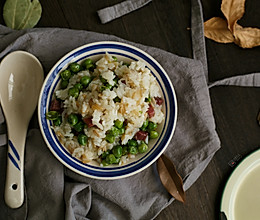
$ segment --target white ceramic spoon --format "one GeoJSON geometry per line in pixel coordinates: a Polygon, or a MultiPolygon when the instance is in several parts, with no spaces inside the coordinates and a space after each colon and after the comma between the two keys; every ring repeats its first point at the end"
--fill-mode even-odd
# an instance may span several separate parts
{"type": "Polygon", "coordinates": [[[25,141],[29,122],[35,110],[37,103],[44,76],[42,65],[35,56],[27,52],[21,51],[16,51],[7,55],[0,63],[0,99],[2,108],[5,116],[8,134],[8,150],[7,167],[5,191],[5,201],[8,206],[12,208],[18,208],[23,204],[24,198],[24,153],[25,141]]]}

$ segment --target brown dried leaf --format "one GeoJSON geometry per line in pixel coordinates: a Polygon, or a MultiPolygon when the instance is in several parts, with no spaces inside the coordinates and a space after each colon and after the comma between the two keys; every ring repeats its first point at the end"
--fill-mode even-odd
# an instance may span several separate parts
{"type": "Polygon", "coordinates": [[[234,26],[239,19],[241,19],[244,14],[245,10],[245,0],[222,0],[221,9],[226,18],[228,23],[228,27],[231,32],[235,31],[234,30],[234,26]]]}
{"type": "Polygon", "coordinates": [[[213,40],[217,42],[224,43],[230,43],[234,42],[234,38],[231,32],[228,28],[227,23],[224,19],[217,17],[213,17],[204,23],[204,35],[208,38],[213,40]]]}
{"type": "Polygon", "coordinates": [[[181,177],[176,170],[175,166],[174,165],[169,158],[162,154],[160,158],[158,159],[157,163],[157,167],[160,178],[162,183],[168,192],[176,199],[184,203],[185,201],[185,193],[183,189],[183,182],[181,177]]]}
{"type": "Polygon", "coordinates": [[[246,27],[242,27],[241,25],[237,24],[235,24],[234,29],[235,43],[244,48],[251,48],[256,46],[260,46],[260,29],[256,28],[246,27]]]}
{"type": "Polygon", "coordinates": [[[245,28],[236,23],[237,21],[243,17],[245,10],[245,0],[222,0],[221,9],[227,20],[226,22],[223,18],[214,17],[210,19],[204,23],[204,33],[206,37],[218,42],[223,43],[229,43],[234,42],[241,47],[246,48],[251,48],[260,45],[260,29],[256,28],[246,27],[245,28]]]}

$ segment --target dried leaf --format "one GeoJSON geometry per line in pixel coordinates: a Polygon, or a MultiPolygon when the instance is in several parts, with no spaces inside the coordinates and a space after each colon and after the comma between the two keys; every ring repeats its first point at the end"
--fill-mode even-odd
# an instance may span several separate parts
{"type": "Polygon", "coordinates": [[[14,29],[20,30],[21,29],[31,28],[35,26],[38,22],[41,16],[42,9],[40,4],[38,0],[6,0],[3,10],[3,17],[6,25],[11,28],[14,29]]]}
{"type": "Polygon", "coordinates": [[[162,183],[168,192],[176,199],[184,203],[185,201],[185,193],[183,189],[183,182],[181,177],[176,170],[176,169],[171,160],[164,155],[163,155],[158,159],[157,163],[157,167],[160,178],[162,183]]]}
{"type": "Polygon", "coordinates": [[[213,40],[217,42],[224,43],[230,43],[234,42],[234,38],[231,32],[228,28],[227,23],[224,19],[217,17],[213,17],[204,23],[204,35],[208,38],[213,40]]]}
{"type": "Polygon", "coordinates": [[[228,23],[228,27],[231,32],[235,31],[234,30],[234,26],[239,19],[241,19],[244,14],[245,10],[245,0],[222,0],[221,9],[226,18],[228,23]]]}
{"type": "Polygon", "coordinates": [[[234,33],[235,39],[235,43],[244,48],[251,48],[256,46],[260,46],[260,29],[256,28],[246,27],[242,27],[241,25],[237,24],[235,24],[234,33]]]}
{"type": "Polygon", "coordinates": [[[221,9],[227,20],[227,21],[221,18],[216,17],[212,18],[204,23],[204,31],[205,37],[209,38],[215,41],[222,43],[229,43],[233,42],[241,47],[246,48],[251,48],[260,45],[260,29],[256,28],[247,27],[243,27],[236,23],[240,19],[241,19],[245,12],[245,0],[222,0],[221,9]]]}

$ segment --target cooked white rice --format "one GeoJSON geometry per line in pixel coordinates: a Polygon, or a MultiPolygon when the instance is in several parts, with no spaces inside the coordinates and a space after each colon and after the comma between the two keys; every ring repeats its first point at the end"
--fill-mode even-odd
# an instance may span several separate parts
{"type": "MultiPolygon", "coordinates": [[[[150,103],[145,102],[145,98],[151,97],[155,115],[148,120],[158,124],[164,120],[164,114],[162,110],[162,105],[157,105],[154,97],[162,97],[160,90],[155,78],[142,61],[132,62],[129,67],[120,62],[114,60],[110,54],[105,54],[102,58],[95,63],[96,67],[94,73],[90,73],[95,76],[85,91],[81,91],[77,99],[68,95],[68,89],[71,88],[80,81],[81,77],[85,75],[90,76],[89,70],[84,70],[73,76],[70,80],[67,88],[63,90],[57,90],[55,94],[57,98],[64,100],[63,104],[64,109],[62,113],[62,124],[53,128],[62,143],[72,155],[84,163],[88,163],[94,160],[100,163],[99,157],[103,152],[113,148],[113,146],[120,144],[125,145],[139,130],[148,116],[147,111],[150,103]],[[70,125],[67,120],[67,116],[72,113],[80,114],[83,117],[92,117],[92,122],[95,126],[89,128],[85,128],[84,131],[88,138],[87,146],[80,145],[73,133],[70,125]],[[117,138],[113,144],[109,143],[105,140],[106,132],[110,130],[118,118],[121,122],[127,120],[127,124],[125,128],[125,133],[117,138]],[[102,84],[99,76],[102,76],[110,85],[114,85],[115,81],[113,79],[117,76],[119,77],[118,86],[113,88],[111,91],[107,89],[100,92],[102,84]],[[121,98],[121,102],[115,102],[113,99],[117,97],[121,98]]],[[[128,159],[134,157],[134,155],[126,155],[121,157],[120,165],[126,163],[128,159]]]]}

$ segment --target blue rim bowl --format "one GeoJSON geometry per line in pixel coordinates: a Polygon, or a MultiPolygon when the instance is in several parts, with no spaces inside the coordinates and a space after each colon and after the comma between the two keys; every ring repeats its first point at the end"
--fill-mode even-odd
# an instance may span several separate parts
{"type": "Polygon", "coordinates": [[[124,43],[108,41],[103,41],[84,45],[71,51],[60,59],[49,72],[43,84],[40,94],[38,105],[38,113],[39,125],[44,139],[49,149],[60,162],[67,167],[77,173],[84,176],[97,179],[105,179],[105,180],[122,178],[133,175],[143,170],[155,162],[166,149],[173,135],[175,129],[177,118],[177,102],[175,92],[171,82],[165,71],[157,61],[145,52],[133,46],[124,43]],[[46,119],[45,115],[49,108],[53,95],[60,80],[60,72],[68,67],[69,63],[74,62],[80,62],[86,58],[90,58],[94,60],[100,59],[106,52],[112,55],[117,56],[118,60],[128,61],[139,60],[143,61],[157,80],[163,96],[164,102],[163,109],[165,116],[164,120],[158,127],[160,136],[155,140],[149,141],[149,149],[147,153],[138,155],[136,158],[132,159],[125,165],[116,165],[105,167],[98,166],[91,164],[85,164],[72,156],[60,143],[55,133],[51,128],[50,121],[46,119]]]}

